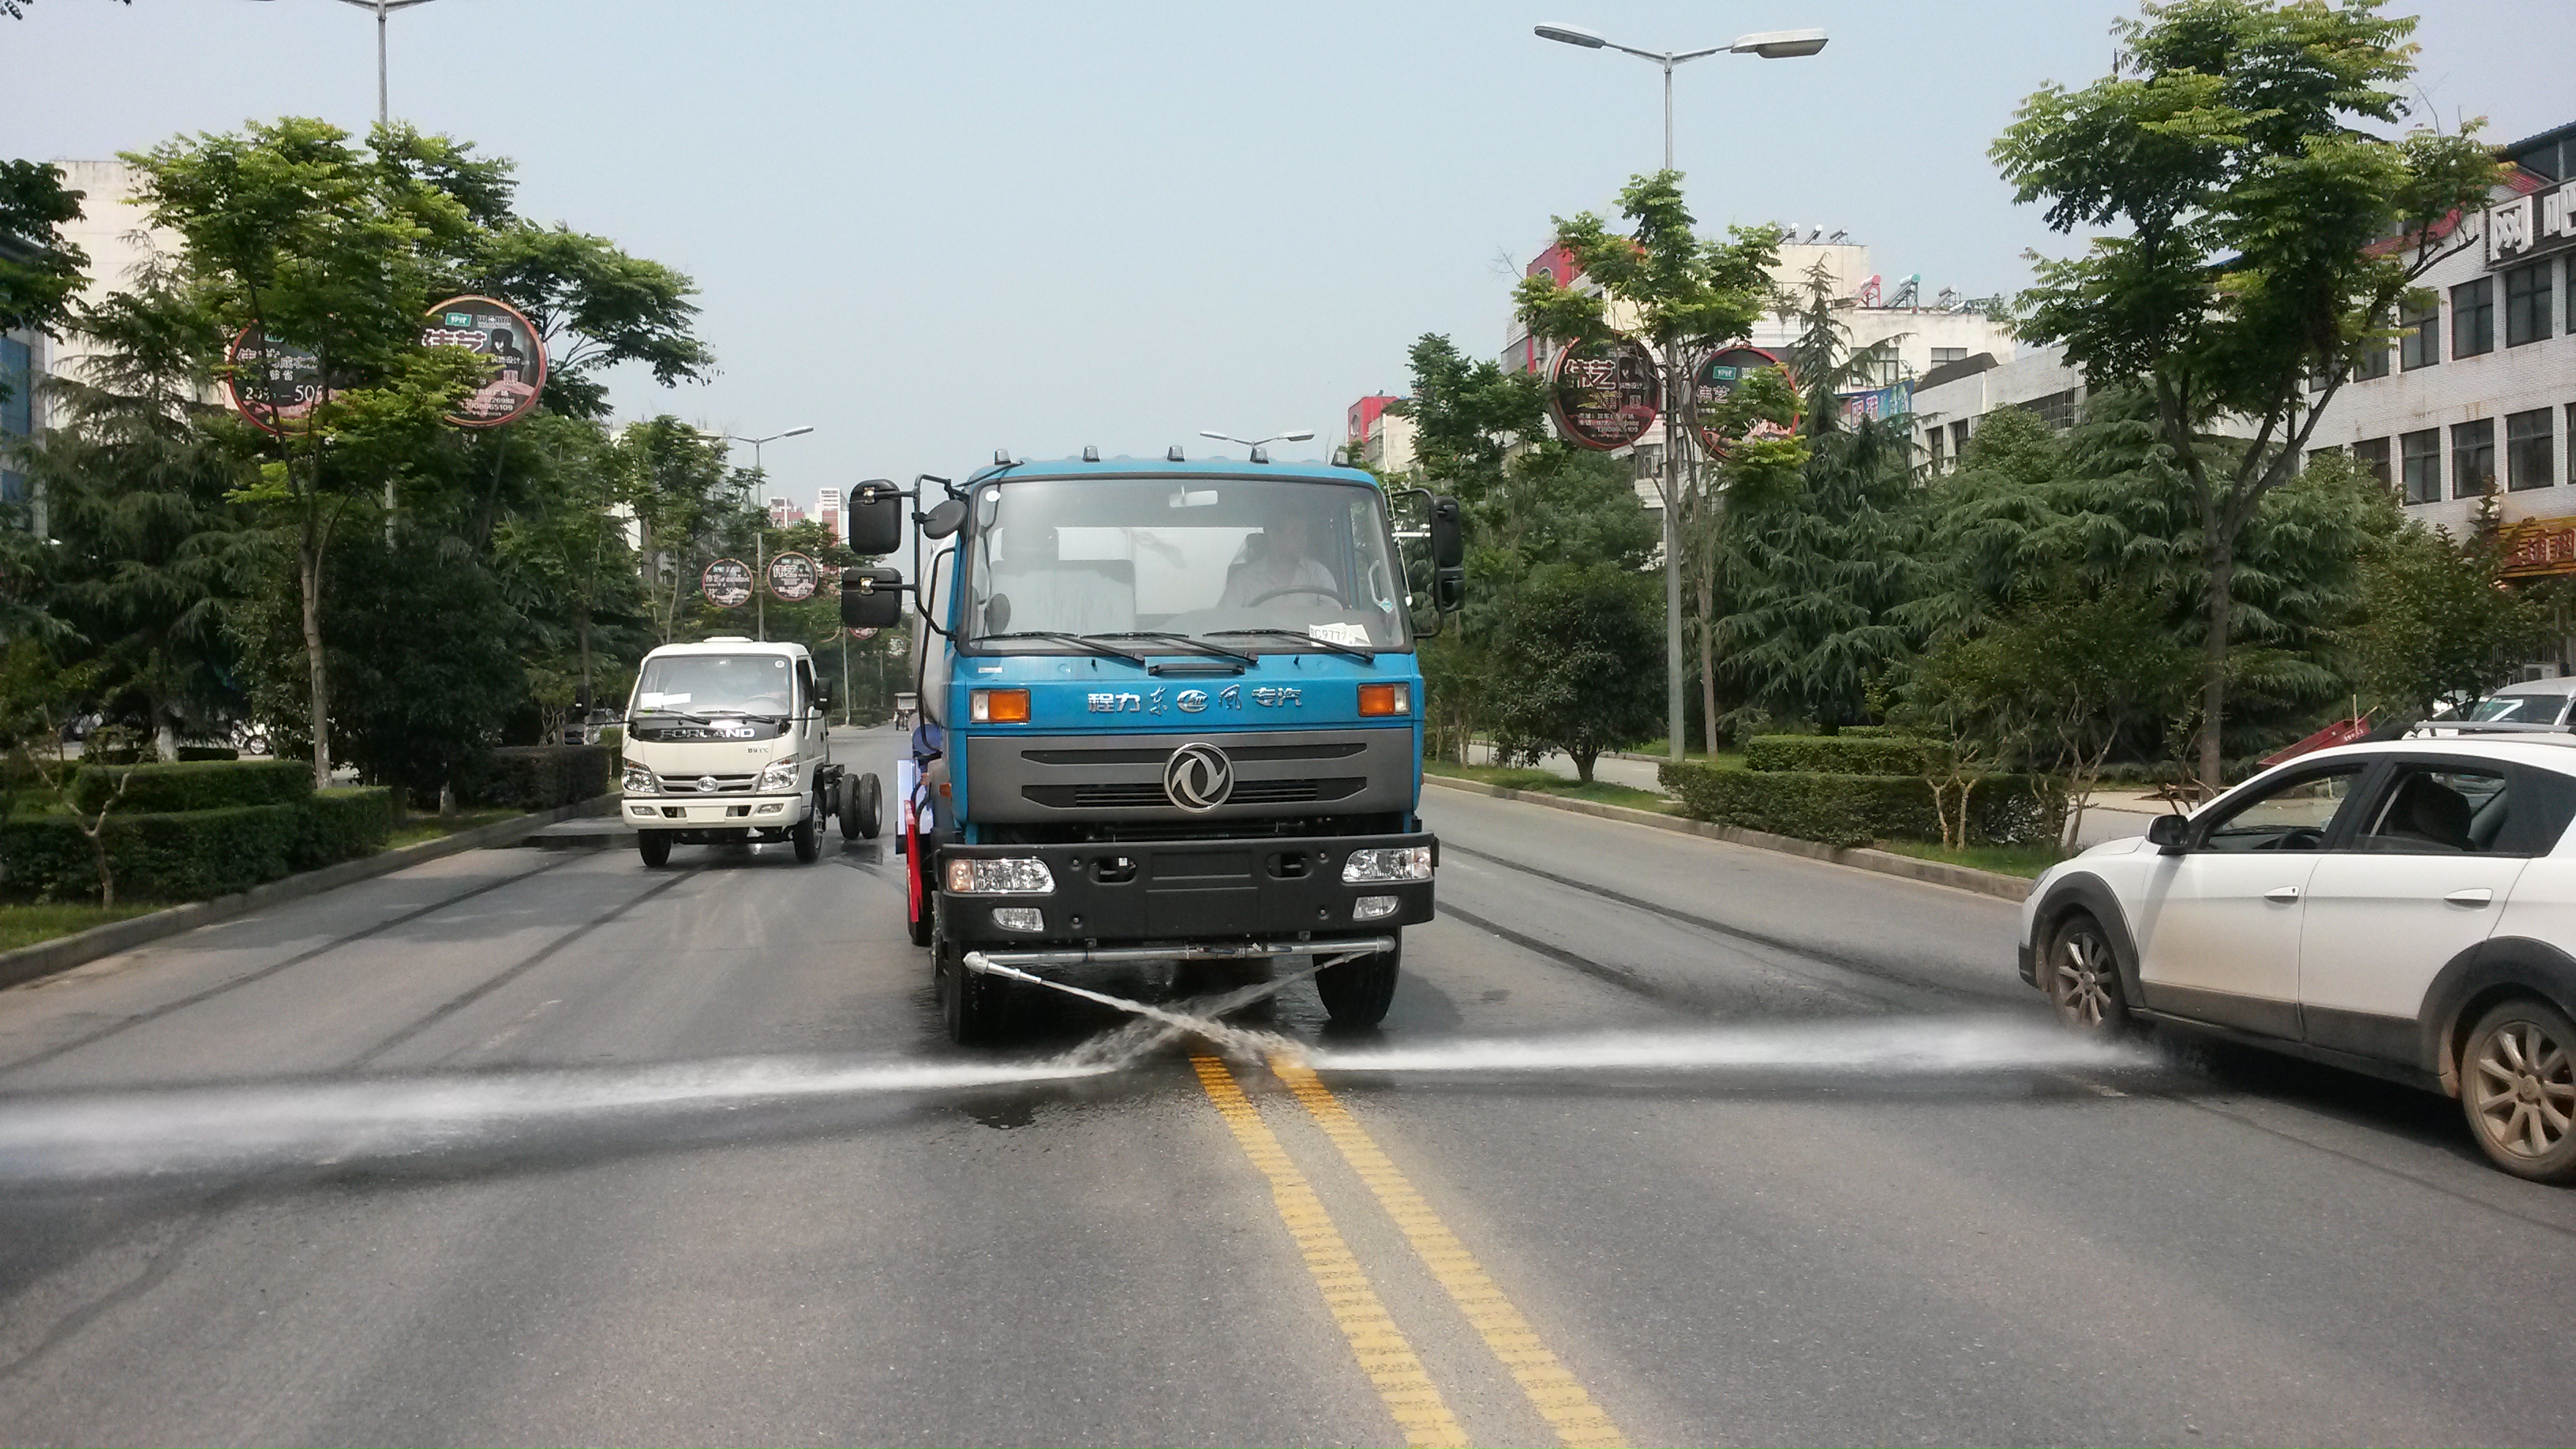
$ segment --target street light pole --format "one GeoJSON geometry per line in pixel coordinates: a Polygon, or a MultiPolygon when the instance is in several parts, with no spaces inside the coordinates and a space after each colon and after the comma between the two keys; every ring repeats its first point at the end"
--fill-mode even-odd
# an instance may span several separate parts
{"type": "MultiPolygon", "coordinates": [[[[1662,529],[1667,677],[1667,757],[1678,762],[1685,754],[1685,699],[1680,597],[1678,511],[1682,430],[1675,420],[1687,381],[1681,374],[1678,341],[1667,339],[1659,361],[1661,376],[1660,418],[1663,431],[1662,529]]],[[[1661,68],[1663,83],[1663,171],[1674,171],[1673,71],[1681,63],[1722,53],[1754,54],[1766,59],[1808,56],[1823,50],[1829,37],[1821,30],[1760,32],[1739,37],[1732,45],[1686,52],[1652,51],[1620,45],[1579,27],[1545,24],[1533,28],[1537,37],[1589,49],[1611,49],[1655,62],[1661,68]]]]}
{"type": "MultiPolygon", "coordinates": [[[[765,643],[766,538],[765,500],[755,500],[756,563],[753,590],[755,601],[757,637],[765,643]]],[[[765,479],[761,450],[764,443],[812,433],[815,429],[810,425],[801,425],[774,434],[752,437],[737,435],[723,435],[727,440],[750,443],[755,449],[754,475],[765,479]]]]}

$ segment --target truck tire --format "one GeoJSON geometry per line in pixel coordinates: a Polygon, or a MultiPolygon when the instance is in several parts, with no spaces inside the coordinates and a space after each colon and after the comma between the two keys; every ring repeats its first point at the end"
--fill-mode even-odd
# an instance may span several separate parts
{"type": "Polygon", "coordinates": [[[644,865],[649,868],[660,868],[666,865],[670,857],[672,842],[669,833],[656,830],[644,830],[637,833],[637,843],[640,856],[644,865]]]}
{"type": "Polygon", "coordinates": [[[1394,950],[1370,955],[1319,971],[1315,978],[1316,988],[1334,1029],[1359,1030],[1376,1027],[1389,1009],[1400,970],[1401,940],[1394,950]]]}
{"type": "Polygon", "coordinates": [[[821,830],[819,813],[811,808],[791,830],[790,836],[798,863],[809,864],[819,859],[821,852],[821,830]]]}
{"type": "Polygon", "coordinates": [[[933,897],[931,947],[945,1027],[952,1043],[962,1046],[984,1045],[996,1039],[1000,1034],[1008,983],[969,972],[962,962],[964,950],[949,939],[939,920],[943,910],[933,897]]]}
{"type": "Polygon", "coordinates": [[[842,784],[840,827],[844,839],[874,839],[880,834],[882,790],[878,777],[872,773],[851,776],[845,775],[842,784]]]}

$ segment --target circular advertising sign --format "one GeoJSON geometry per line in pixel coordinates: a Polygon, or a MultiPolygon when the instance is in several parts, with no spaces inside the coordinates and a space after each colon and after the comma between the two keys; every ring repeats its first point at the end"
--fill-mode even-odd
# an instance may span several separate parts
{"type": "Polygon", "coordinates": [[[506,304],[487,297],[469,295],[449,299],[430,309],[420,339],[422,346],[454,346],[471,351],[486,359],[485,381],[446,420],[463,427],[492,427],[515,421],[534,409],[548,369],[544,343],[526,317],[506,304]]]}
{"type": "Polygon", "coordinates": [[[800,602],[813,596],[820,584],[820,570],[815,560],[809,556],[798,552],[786,552],[769,559],[766,570],[769,587],[773,595],[786,602],[800,602]]]}
{"type": "Polygon", "coordinates": [[[1653,354],[1643,345],[1633,341],[1611,340],[1570,345],[1559,352],[1551,369],[1551,403],[1556,419],[1569,441],[1590,449],[1607,451],[1632,444],[1656,421],[1660,408],[1660,390],[1653,354]]]}
{"type": "Polygon", "coordinates": [[[857,640],[865,641],[875,637],[879,630],[873,627],[855,627],[848,630],[850,637],[857,640]]]}
{"type": "Polygon", "coordinates": [[[265,431],[282,436],[289,429],[303,426],[326,392],[319,358],[312,350],[269,337],[257,322],[241,329],[226,352],[230,371],[222,383],[229,402],[244,418],[265,431]]]}
{"type": "Polygon", "coordinates": [[[1799,421],[1794,380],[1776,355],[1759,347],[1741,346],[1723,349],[1702,360],[1691,372],[1690,408],[1694,429],[1710,455],[1723,459],[1738,440],[1793,437],[1799,421]],[[1749,375],[1765,369],[1777,369],[1790,384],[1792,401],[1786,418],[1756,417],[1746,424],[1723,417],[1728,404],[1749,375]]]}
{"type": "Polygon", "coordinates": [[[708,601],[720,607],[733,608],[748,602],[752,595],[752,570],[738,560],[720,559],[708,564],[702,574],[702,592],[708,601]]]}

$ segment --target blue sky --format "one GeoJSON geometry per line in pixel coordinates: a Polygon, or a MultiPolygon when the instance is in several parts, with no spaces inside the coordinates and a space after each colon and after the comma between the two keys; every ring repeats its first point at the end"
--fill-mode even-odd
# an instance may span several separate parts
{"type": "MultiPolygon", "coordinates": [[[[866,477],[967,470],[1004,446],[1023,456],[1203,449],[1196,432],[1313,428],[1329,444],[1350,399],[1405,386],[1404,349],[1424,331],[1448,332],[1478,355],[1501,348],[1508,282],[1548,236],[1549,216],[1609,205],[1622,181],[1661,158],[1659,75],[1647,61],[1538,41],[1531,25],[1561,20],[1643,48],[1697,49],[1754,30],[1820,25],[1834,38],[1813,60],[1718,56],[1682,67],[1676,84],[1678,161],[1703,224],[1795,220],[1871,242],[1877,271],[1980,295],[2026,284],[2025,249],[2065,249],[1997,180],[1985,151],[2023,96],[2049,79],[2080,84],[2107,68],[2110,21],[2133,7],[2087,0],[1895,5],[1858,0],[1585,0],[1252,4],[876,3],[849,0],[437,0],[392,17],[394,113],[518,161],[523,211],[606,235],[695,277],[721,376],[674,392],[626,379],[616,394],[626,416],[665,411],[736,434],[818,429],[765,450],[775,491],[801,497],[866,477]]],[[[0,21],[0,148],[25,157],[88,158],[291,112],[360,128],[374,116],[374,21],[341,0],[35,0],[25,21],[0,21]]],[[[2576,5],[2563,0],[2423,0],[2421,86],[2442,117],[2488,115],[2491,138],[2514,139],[2576,118],[2576,5]]]]}

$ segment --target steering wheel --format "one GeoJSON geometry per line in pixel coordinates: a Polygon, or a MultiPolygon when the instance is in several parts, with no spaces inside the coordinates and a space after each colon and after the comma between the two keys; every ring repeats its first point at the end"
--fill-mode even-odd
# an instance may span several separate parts
{"type": "Polygon", "coordinates": [[[2283,851],[2313,851],[2322,847],[2323,830],[2313,827],[2299,827],[2291,829],[2272,839],[2254,846],[2254,850],[2283,851]]]}
{"type": "Polygon", "coordinates": [[[1256,607],[1272,599],[1291,594],[1315,594],[1329,598],[1346,608],[1350,607],[1347,601],[1338,591],[1315,586],[1288,586],[1269,591],[1247,601],[1243,607],[1256,607]]]}

